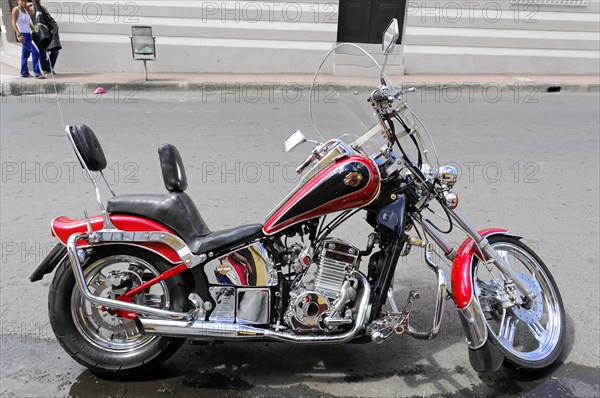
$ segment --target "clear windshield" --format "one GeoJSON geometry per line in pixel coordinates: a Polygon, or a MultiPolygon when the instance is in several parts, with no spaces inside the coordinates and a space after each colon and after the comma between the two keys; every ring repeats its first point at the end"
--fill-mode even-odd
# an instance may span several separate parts
{"type": "Polygon", "coordinates": [[[310,114],[315,136],[321,141],[327,141],[345,134],[354,135],[356,139],[361,136],[378,122],[372,108],[367,101],[371,91],[378,85],[380,71],[379,66],[375,60],[361,48],[353,44],[345,43],[337,46],[326,56],[315,75],[310,94],[310,114]],[[333,69],[343,67],[353,69],[353,73],[362,76],[351,79],[358,83],[354,86],[350,86],[339,84],[340,78],[333,74],[333,69]],[[341,58],[344,65],[339,64],[341,58]]]}
{"type": "MultiPolygon", "coordinates": [[[[314,131],[307,134],[310,138],[323,142],[333,139],[340,139],[348,144],[357,143],[364,152],[375,158],[382,148],[391,145],[383,133],[383,128],[375,110],[368,100],[372,92],[381,85],[381,65],[365,50],[355,44],[341,43],[331,50],[322,62],[315,75],[310,94],[309,112],[314,131]],[[347,85],[348,80],[355,82],[355,84],[347,85]],[[338,84],[342,80],[347,84],[338,84]],[[353,74],[357,77],[346,77],[353,74]],[[344,75],[343,79],[339,75],[344,75]]],[[[426,174],[432,174],[437,171],[438,163],[435,148],[426,128],[410,109],[403,99],[399,98],[394,103],[397,117],[393,118],[398,139],[408,158],[426,174]]],[[[393,95],[397,92],[389,79],[384,75],[389,95],[393,95]]],[[[395,145],[393,151],[400,152],[395,145]]]]}

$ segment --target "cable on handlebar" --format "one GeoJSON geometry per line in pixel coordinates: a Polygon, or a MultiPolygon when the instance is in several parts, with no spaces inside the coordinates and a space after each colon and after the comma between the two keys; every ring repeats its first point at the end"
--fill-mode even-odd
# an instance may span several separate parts
{"type": "MultiPolygon", "coordinates": [[[[436,225],[433,221],[429,220],[429,223],[437,230],[441,233],[444,234],[448,234],[452,232],[453,230],[453,222],[450,214],[447,208],[438,196],[435,196],[439,203],[440,201],[441,206],[445,213],[446,214],[449,225],[447,232],[443,230],[436,225]]],[[[427,210],[428,210],[437,216],[438,215],[429,207],[431,206],[427,205],[427,210]]],[[[438,216],[439,217],[441,218],[441,216],[438,216]]]]}
{"type": "MultiPolygon", "coordinates": [[[[383,116],[385,120],[388,124],[392,134],[393,140],[397,145],[401,152],[404,159],[406,163],[411,165],[411,171],[417,174],[423,182],[427,182],[425,177],[420,168],[415,168],[399,141],[396,135],[395,128],[393,121],[387,114],[383,116]]],[[[399,120],[407,132],[411,132],[410,131],[404,122],[400,118],[399,120]]]]}
{"type": "Polygon", "coordinates": [[[397,115],[395,117],[402,125],[404,127],[407,134],[411,139],[415,145],[417,150],[418,155],[417,164],[418,162],[418,166],[419,170],[421,168],[423,163],[422,154],[420,148],[416,139],[412,133],[411,135],[411,131],[402,119],[397,115]]]}

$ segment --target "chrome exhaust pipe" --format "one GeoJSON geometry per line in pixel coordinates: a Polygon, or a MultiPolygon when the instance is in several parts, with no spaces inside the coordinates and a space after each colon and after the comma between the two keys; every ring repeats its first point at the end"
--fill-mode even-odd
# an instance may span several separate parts
{"type": "Polygon", "coordinates": [[[348,332],[338,335],[297,335],[287,331],[279,331],[235,323],[209,322],[200,320],[189,322],[182,320],[164,319],[139,316],[138,319],[142,326],[145,333],[151,335],[160,335],[180,337],[201,337],[222,340],[248,340],[253,339],[272,340],[295,343],[341,343],[352,339],[363,327],[369,306],[370,286],[365,276],[360,273],[357,273],[363,287],[360,298],[357,302],[357,315],[353,328],[348,332]]]}

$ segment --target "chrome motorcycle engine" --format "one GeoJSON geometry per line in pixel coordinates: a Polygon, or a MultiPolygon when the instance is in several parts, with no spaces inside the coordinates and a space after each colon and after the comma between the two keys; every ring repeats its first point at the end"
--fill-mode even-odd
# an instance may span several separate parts
{"type": "Polygon", "coordinates": [[[292,286],[288,308],[285,314],[285,320],[288,326],[297,332],[334,332],[340,325],[353,323],[352,311],[346,306],[355,299],[358,282],[354,275],[358,267],[360,258],[359,249],[339,239],[330,238],[323,241],[318,254],[313,264],[307,265],[306,256],[300,255],[296,262],[297,267],[303,267],[303,272],[292,286]]]}

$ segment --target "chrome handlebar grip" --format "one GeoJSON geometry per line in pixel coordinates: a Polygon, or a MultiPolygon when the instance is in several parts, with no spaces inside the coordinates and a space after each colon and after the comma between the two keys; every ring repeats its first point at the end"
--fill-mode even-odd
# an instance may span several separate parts
{"type": "Polygon", "coordinates": [[[411,94],[416,92],[417,91],[415,87],[410,87],[410,88],[403,90],[398,91],[394,97],[398,98],[403,95],[407,94],[411,94]]]}
{"type": "Polygon", "coordinates": [[[315,155],[313,152],[303,163],[296,168],[296,170],[297,174],[298,174],[302,173],[305,168],[315,159],[315,155]]]}

